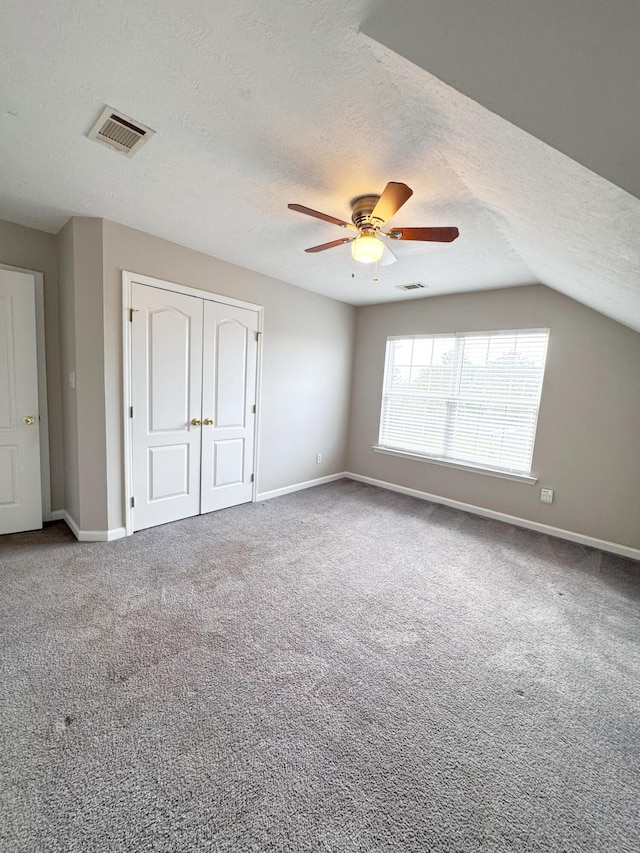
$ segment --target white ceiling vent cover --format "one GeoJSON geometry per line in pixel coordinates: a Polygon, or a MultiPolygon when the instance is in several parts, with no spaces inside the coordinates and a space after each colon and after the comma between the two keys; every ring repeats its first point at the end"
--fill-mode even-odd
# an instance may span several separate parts
{"type": "Polygon", "coordinates": [[[397,288],[405,291],[409,291],[426,288],[426,285],[422,283],[417,282],[413,283],[404,285],[398,285],[397,288]]]}
{"type": "Polygon", "coordinates": [[[91,139],[98,141],[130,157],[134,155],[156,132],[132,118],[106,105],[96,122],[87,135],[91,139]]]}

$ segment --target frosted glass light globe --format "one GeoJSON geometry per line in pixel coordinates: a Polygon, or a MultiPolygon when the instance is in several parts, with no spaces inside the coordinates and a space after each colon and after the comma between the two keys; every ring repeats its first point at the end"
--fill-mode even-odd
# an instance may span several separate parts
{"type": "Polygon", "coordinates": [[[352,243],[352,254],[354,259],[363,263],[372,263],[379,261],[384,251],[384,244],[374,236],[363,235],[356,238],[352,243]]]}

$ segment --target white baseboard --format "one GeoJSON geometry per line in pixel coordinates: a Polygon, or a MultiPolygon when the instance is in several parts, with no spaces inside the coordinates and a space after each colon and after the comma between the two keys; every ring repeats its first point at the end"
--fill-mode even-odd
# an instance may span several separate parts
{"type": "Polygon", "coordinates": [[[518,517],[451,499],[353,473],[346,472],[343,476],[353,480],[414,497],[424,500],[448,506],[467,512],[507,523],[618,555],[640,561],[640,550],[632,547],[615,543],[518,517]]]}
{"type": "Polygon", "coordinates": [[[278,489],[258,494],[256,497],[256,501],[266,500],[280,496],[338,480],[347,477],[351,477],[351,475],[344,472],[339,473],[295,484],[278,489]]]}
{"type": "Polygon", "coordinates": [[[111,542],[126,537],[126,527],[120,527],[118,528],[113,528],[106,531],[107,537],[107,541],[111,542]]]}
{"type": "Polygon", "coordinates": [[[48,513],[48,517],[43,520],[47,521],[56,521],[64,519],[64,510],[52,510],[48,513]]]}
{"type": "Polygon", "coordinates": [[[83,542],[110,542],[122,538],[126,536],[126,532],[124,527],[107,530],[81,530],[70,514],[66,511],[62,511],[62,517],[78,541],[83,542]]]}
{"type": "Polygon", "coordinates": [[[75,537],[80,541],[80,531],[76,523],[69,513],[65,509],[63,512],[63,519],[67,525],[71,530],[75,537]]]}

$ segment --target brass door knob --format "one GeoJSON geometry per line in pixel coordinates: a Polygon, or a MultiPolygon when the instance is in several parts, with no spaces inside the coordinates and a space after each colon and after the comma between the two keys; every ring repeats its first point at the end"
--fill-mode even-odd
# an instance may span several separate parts
{"type": "Polygon", "coordinates": [[[36,422],[36,418],[33,416],[27,416],[23,418],[23,423],[26,425],[32,425],[36,422]]]}
{"type": "Polygon", "coordinates": [[[201,420],[197,419],[198,418],[193,418],[191,421],[191,425],[195,426],[199,426],[202,424],[201,420]]]}
{"type": "Polygon", "coordinates": [[[213,425],[213,420],[209,418],[205,418],[203,422],[205,426],[206,425],[213,425]]]}

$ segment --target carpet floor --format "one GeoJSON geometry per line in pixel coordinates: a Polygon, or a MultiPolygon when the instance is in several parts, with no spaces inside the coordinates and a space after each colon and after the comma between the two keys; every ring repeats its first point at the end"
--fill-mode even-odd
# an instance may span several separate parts
{"type": "Polygon", "coordinates": [[[84,853],[120,851],[334,851],[340,853],[427,851],[526,851],[637,853],[640,843],[640,563],[354,482],[345,481],[156,528],[113,543],[77,543],[62,522],[41,531],[2,537],[0,552],[1,675],[0,849],[5,853],[84,853]]]}

